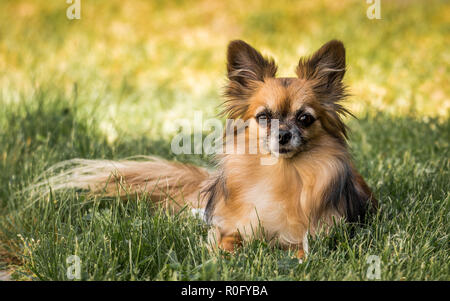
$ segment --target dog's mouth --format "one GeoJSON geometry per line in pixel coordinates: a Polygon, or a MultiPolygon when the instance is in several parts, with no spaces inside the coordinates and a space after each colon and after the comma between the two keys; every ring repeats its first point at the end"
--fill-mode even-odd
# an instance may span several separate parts
{"type": "Polygon", "coordinates": [[[286,154],[293,151],[292,149],[288,148],[279,148],[278,153],[281,154],[286,154]]]}
{"type": "Polygon", "coordinates": [[[290,158],[296,155],[299,151],[301,147],[301,144],[297,146],[296,144],[288,143],[284,145],[279,144],[277,140],[271,139],[267,146],[271,153],[277,157],[284,158],[290,158]]]}
{"type": "Polygon", "coordinates": [[[288,147],[281,147],[276,151],[274,153],[277,157],[284,158],[288,158],[292,157],[295,153],[295,149],[288,147]]]}

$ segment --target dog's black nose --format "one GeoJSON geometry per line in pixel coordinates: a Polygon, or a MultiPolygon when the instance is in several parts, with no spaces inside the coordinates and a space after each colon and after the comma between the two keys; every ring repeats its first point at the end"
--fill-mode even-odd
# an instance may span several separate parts
{"type": "Polygon", "coordinates": [[[280,130],[279,133],[279,143],[280,145],[284,145],[289,142],[292,136],[291,132],[289,131],[284,130],[280,130]]]}

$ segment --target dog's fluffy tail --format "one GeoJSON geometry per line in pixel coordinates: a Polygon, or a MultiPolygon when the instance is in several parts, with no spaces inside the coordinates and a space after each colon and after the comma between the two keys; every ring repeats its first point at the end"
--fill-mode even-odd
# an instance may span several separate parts
{"type": "Polygon", "coordinates": [[[42,195],[51,191],[59,191],[67,189],[74,189],[86,191],[89,195],[118,196],[125,198],[139,194],[146,194],[151,200],[159,202],[166,201],[170,207],[176,210],[187,204],[195,208],[204,208],[203,201],[199,198],[202,187],[206,184],[210,174],[206,169],[187,164],[167,161],[156,157],[141,156],[119,161],[100,160],[74,159],[58,163],[41,175],[34,184],[27,189],[42,195]]]}

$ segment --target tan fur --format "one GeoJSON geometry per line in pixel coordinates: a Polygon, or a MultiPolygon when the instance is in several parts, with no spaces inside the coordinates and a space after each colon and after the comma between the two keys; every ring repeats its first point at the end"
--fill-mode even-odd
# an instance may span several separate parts
{"type": "Polygon", "coordinates": [[[266,59],[257,51],[243,41],[234,41],[229,44],[227,66],[229,82],[225,93],[224,112],[229,118],[243,118],[246,122],[244,127],[233,131],[238,135],[225,139],[224,154],[219,157],[219,169],[211,174],[204,169],[190,165],[166,161],[152,157],[144,157],[142,161],[131,160],[117,161],[76,159],[56,165],[50,172],[60,169],[64,172],[46,179],[41,179],[31,188],[42,187],[50,183],[55,190],[73,187],[90,190],[93,194],[119,195],[125,197],[146,192],[152,200],[166,204],[175,212],[186,204],[194,208],[206,208],[207,216],[213,226],[209,234],[209,241],[226,250],[232,251],[244,241],[257,237],[280,243],[283,248],[295,249],[298,257],[304,257],[303,242],[307,231],[312,235],[323,229],[327,230],[335,221],[347,218],[356,221],[365,215],[365,204],[370,203],[376,208],[376,201],[366,183],[353,167],[346,143],[346,128],[340,117],[347,112],[339,103],[346,95],[342,79],[345,72],[345,49],[340,41],[331,41],[323,46],[310,58],[302,58],[297,67],[298,78],[274,78],[277,68],[273,60],[266,59]],[[273,120],[280,118],[280,130],[295,130],[299,143],[293,143],[291,138],[289,148],[282,151],[274,165],[263,165],[261,160],[271,158],[270,127],[261,127],[258,115],[265,110],[274,115],[273,120]],[[313,122],[302,125],[299,119],[306,112],[313,122]],[[243,153],[238,152],[237,144],[239,140],[246,141],[243,153]],[[256,142],[256,152],[250,152],[250,147],[256,142]],[[235,146],[228,149],[227,145],[232,142],[235,146]],[[264,134],[255,137],[255,132],[264,134]]]}
{"type": "Polygon", "coordinates": [[[301,135],[307,142],[280,156],[275,165],[261,165],[261,158],[270,156],[270,154],[262,154],[258,148],[259,154],[226,154],[220,159],[226,193],[213,198],[214,211],[212,218],[214,237],[222,248],[234,251],[233,237],[239,237],[245,240],[261,236],[273,242],[277,242],[289,249],[296,248],[298,257],[303,257],[303,240],[308,230],[312,236],[322,229],[328,230],[334,222],[346,217],[344,212],[354,218],[354,211],[360,210],[357,203],[372,199],[372,205],[377,205],[362,177],[353,168],[345,140],[346,128],[339,115],[348,113],[338,102],[346,96],[345,87],[341,81],[345,71],[345,50],[341,42],[333,41],[326,44],[309,59],[301,59],[297,69],[298,78],[275,78],[274,73],[264,71],[264,67],[273,72],[271,60],[266,61],[259,53],[243,41],[230,42],[228,58],[229,83],[226,94],[228,98],[226,109],[230,116],[234,118],[240,117],[249,122],[245,132],[239,135],[244,136],[247,144],[251,143],[249,132],[269,130],[270,126],[265,129],[258,127],[257,115],[265,111],[275,118],[281,118],[280,129],[291,129],[298,112],[308,112],[316,120],[307,128],[302,128],[301,135]],[[250,68],[255,64],[259,65],[252,77],[245,74],[236,79],[233,68],[238,68],[242,65],[250,68]]]}
{"type": "Polygon", "coordinates": [[[187,164],[167,161],[156,157],[146,156],[141,156],[132,160],[113,161],[109,160],[95,160],[75,159],[59,163],[48,170],[44,175],[37,179],[36,183],[28,188],[30,192],[34,190],[42,192],[42,188],[51,187],[52,191],[56,191],[69,188],[88,190],[90,195],[119,196],[123,198],[132,197],[136,194],[145,194],[153,201],[162,203],[175,212],[187,205],[194,208],[204,208],[206,204],[199,199],[202,183],[207,183],[210,174],[206,169],[187,164]]]}
{"type": "Polygon", "coordinates": [[[262,234],[269,240],[277,241],[287,247],[294,245],[301,246],[304,235],[308,229],[314,234],[320,218],[327,224],[331,224],[333,216],[337,219],[341,217],[334,211],[324,213],[321,202],[321,193],[327,184],[341,166],[336,158],[346,155],[344,148],[324,135],[316,144],[315,150],[297,156],[291,159],[280,158],[276,164],[264,166],[260,164],[261,157],[267,157],[271,155],[232,154],[223,156],[222,165],[227,180],[226,185],[229,192],[227,199],[223,199],[217,204],[213,222],[220,230],[220,235],[227,237],[237,232],[246,239],[252,238],[255,233],[262,234]],[[263,233],[259,228],[260,224],[263,228],[263,233]]]}

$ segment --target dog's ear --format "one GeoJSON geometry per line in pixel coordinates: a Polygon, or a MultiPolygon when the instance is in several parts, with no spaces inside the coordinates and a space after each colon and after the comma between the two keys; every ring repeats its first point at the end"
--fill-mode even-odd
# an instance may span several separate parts
{"type": "Polygon", "coordinates": [[[345,88],[342,82],[345,72],[346,67],[345,58],[345,49],[343,43],[337,40],[332,40],[325,44],[309,58],[301,58],[297,67],[296,72],[299,78],[301,78],[313,81],[313,87],[316,93],[326,97],[321,100],[336,102],[345,96],[345,88]]]}
{"type": "Polygon", "coordinates": [[[234,40],[229,43],[227,54],[227,69],[229,81],[225,91],[226,100],[224,104],[224,109],[222,113],[227,115],[231,118],[237,118],[243,115],[246,111],[248,107],[248,100],[254,92],[259,82],[263,82],[267,78],[276,77],[277,66],[273,60],[264,57],[258,51],[242,40],[234,40]]]}
{"type": "Polygon", "coordinates": [[[234,40],[229,43],[227,55],[227,65],[228,77],[230,81],[236,81],[245,86],[249,84],[252,81],[264,81],[264,78],[273,77],[276,75],[277,67],[273,60],[265,58],[261,55],[261,53],[245,42],[241,40],[234,40]]]}
{"type": "Polygon", "coordinates": [[[345,49],[343,43],[336,40],[332,40],[325,44],[309,58],[301,58],[296,70],[298,77],[310,81],[313,90],[318,100],[321,104],[323,109],[322,113],[324,118],[321,119],[322,126],[331,134],[340,140],[345,141],[347,129],[341,118],[341,115],[352,114],[342,106],[339,102],[347,96],[346,87],[342,81],[345,73],[346,64],[345,61],[345,49]]]}

